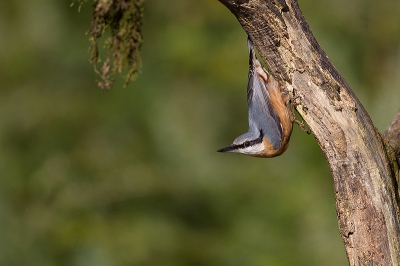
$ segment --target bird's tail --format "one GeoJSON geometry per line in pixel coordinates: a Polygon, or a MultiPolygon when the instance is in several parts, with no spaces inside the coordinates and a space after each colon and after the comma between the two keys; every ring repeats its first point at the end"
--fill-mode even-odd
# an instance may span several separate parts
{"type": "Polygon", "coordinates": [[[249,65],[253,64],[252,63],[252,59],[253,61],[256,57],[252,42],[251,41],[249,37],[248,38],[248,44],[249,60],[249,65]]]}

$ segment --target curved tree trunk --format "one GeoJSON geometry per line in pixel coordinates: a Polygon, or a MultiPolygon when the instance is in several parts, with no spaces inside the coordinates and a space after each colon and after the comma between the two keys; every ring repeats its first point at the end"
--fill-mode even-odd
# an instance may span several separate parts
{"type": "MultiPolygon", "coordinates": [[[[357,98],[332,64],[312,34],[295,0],[219,0],[234,14],[254,43],[273,76],[278,80],[282,88],[292,93],[298,103],[297,110],[310,127],[329,164],[333,178],[339,229],[345,246],[350,265],[400,265],[400,246],[399,201],[396,177],[398,173],[396,161],[392,155],[397,153],[388,152],[385,147],[386,142],[374,126],[368,114],[357,98]]],[[[390,146],[397,146],[389,140],[390,146]]],[[[400,121],[396,123],[398,130],[400,121]]]]}

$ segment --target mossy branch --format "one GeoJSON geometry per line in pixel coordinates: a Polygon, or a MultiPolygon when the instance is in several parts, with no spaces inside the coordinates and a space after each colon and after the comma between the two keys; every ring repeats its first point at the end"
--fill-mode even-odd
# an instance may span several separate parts
{"type": "MultiPolygon", "coordinates": [[[[115,80],[115,75],[117,72],[125,78],[125,86],[137,77],[141,66],[140,49],[143,42],[142,31],[142,24],[143,10],[142,6],[143,0],[94,0],[93,11],[91,26],[87,33],[89,36],[91,56],[90,54],[90,62],[93,63],[95,72],[101,77],[97,85],[105,91],[108,91],[112,86],[115,80]],[[99,41],[106,33],[110,35],[104,41],[104,47],[106,51],[106,55],[103,60],[99,48],[99,41]]],[[[79,9],[88,0],[73,0],[72,5],[77,1],[79,4],[79,9]]]]}

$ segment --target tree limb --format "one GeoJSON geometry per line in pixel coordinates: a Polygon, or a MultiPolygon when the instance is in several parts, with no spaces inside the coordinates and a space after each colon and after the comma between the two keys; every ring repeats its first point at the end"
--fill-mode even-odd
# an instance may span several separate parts
{"type": "Polygon", "coordinates": [[[400,163],[400,110],[399,110],[386,130],[384,134],[385,137],[388,143],[393,150],[397,159],[399,165],[400,163]]]}
{"type": "Polygon", "coordinates": [[[295,0],[218,0],[234,14],[255,45],[270,71],[284,89],[290,92],[300,100],[297,110],[310,127],[329,164],[334,182],[337,215],[340,233],[343,239],[350,265],[400,265],[400,246],[399,201],[394,170],[387,154],[380,134],[374,126],[367,112],[328,58],[314,37],[295,0]]]}

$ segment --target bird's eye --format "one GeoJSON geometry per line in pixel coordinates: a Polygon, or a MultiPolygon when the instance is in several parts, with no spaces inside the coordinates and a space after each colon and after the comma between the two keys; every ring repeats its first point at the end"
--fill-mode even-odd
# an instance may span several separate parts
{"type": "Polygon", "coordinates": [[[244,147],[249,147],[250,146],[250,142],[248,141],[247,141],[243,143],[244,147]]]}

